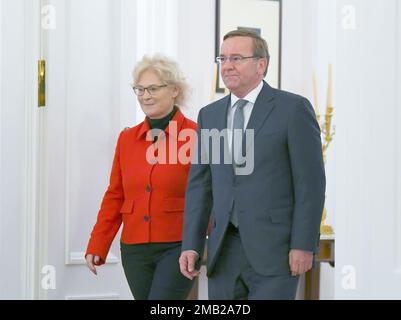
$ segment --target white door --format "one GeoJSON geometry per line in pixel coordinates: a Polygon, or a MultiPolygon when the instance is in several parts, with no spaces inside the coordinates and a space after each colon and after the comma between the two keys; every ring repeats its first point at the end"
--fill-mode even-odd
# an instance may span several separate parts
{"type": "MultiPolygon", "coordinates": [[[[68,299],[131,298],[119,260],[118,245],[114,244],[107,264],[100,269],[97,278],[90,274],[84,264],[83,254],[106,186],[117,135],[125,125],[136,123],[135,100],[129,89],[130,70],[135,60],[135,51],[128,44],[122,49],[122,31],[130,27],[131,20],[123,18],[122,1],[80,1],[0,0],[0,255],[0,299],[68,299]],[[37,79],[37,64],[39,59],[45,59],[47,64],[47,99],[45,108],[38,108],[37,79]]],[[[134,1],[125,13],[135,18],[134,1]]]]}
{"type": "Polygon", "coordinates": [[[41,156],[44,169],[41,173],[41,191],[48,196],[42,198],[41,216],[46,225],[41,225],[42,263],[50,267],[43,272],[50,277],[41,295],[49,299],[132,299],[120,262],[118,234],[111,248],[106,264],[99,268],[97,277],[90,273],[85,264],[84,255],[89,236],[96,219],[102,197],[107,187],[115,146],[119,132],[126,126],[133,126],[136,122],[136,99],[130,87],[130,71],[135,62],[136,54],[134,46],[136,30],[128,27],[135,26],[135,1],[123,8],[123,1],[97,0],[53,0],[42,5],[42,21],[46,25],[42,32],[43,53],[47,64],[47,103],[44,111],[42,133],[44,140],[41,156]],[[124,19],[122,10],[131,10],[131,21],[124,19]],[[56,278],[55,289],[51,288],[51,271],[55,271],[56,278]],[[131,46],[124,41],[126,36],[133,36],[131,46]]]}

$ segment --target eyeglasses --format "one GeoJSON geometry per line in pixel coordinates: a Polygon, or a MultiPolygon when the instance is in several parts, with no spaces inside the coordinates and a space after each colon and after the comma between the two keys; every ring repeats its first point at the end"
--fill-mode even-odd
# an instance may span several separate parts
{"type": "Polygon", "coordinates": [[[240,55],[233,55],[231,56],[220,56],[216,57],[216,62],[220,64],[223,64],[229,60],[232,64],[239,64],[243,62],[244,60],[252,58],[256,59],[260,59],[262,57],[256,56],[254,56],[244,57],[240,55]]]}
{"type": "Polygon", "coordinates": [[[150,95],[155,95],[159,92],[161,88],[166,87],[168,86],[166,85],[158,85],[160,86],[154,85],[152,85],[148,87],[134,86],[133,89],[134,91],[137,96],[142,96],[145,94],[145,90],[147,90],[150,95]]]}

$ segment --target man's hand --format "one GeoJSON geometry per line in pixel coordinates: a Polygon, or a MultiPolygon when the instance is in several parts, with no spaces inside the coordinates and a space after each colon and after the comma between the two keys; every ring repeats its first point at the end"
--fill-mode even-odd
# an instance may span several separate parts
{"type": "Polygon", "coordinates": [[[195,269],[195,264],[198,259],[199,259],[199,255],[196,252],[189,250],[182,252],[180,258],[179,257],[180,270],[182,274],[186,277],[191,280],[195,277],[199,275],[199,271],[195,269]]]}
{"type": "Polygon", "coordinates": [[[313,252],[306,251],[300,250],[292,249],[289,254],[289,263],[292,276],[296,276],[304,274],[312,268],[313,256],[313,252]]]}

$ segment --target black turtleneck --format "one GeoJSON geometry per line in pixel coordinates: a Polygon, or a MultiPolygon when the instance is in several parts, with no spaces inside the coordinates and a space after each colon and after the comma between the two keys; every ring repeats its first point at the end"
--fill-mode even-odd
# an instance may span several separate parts
{"type": "MultiPolygon", "coordinates": [[[[176,106],[174,106],[172,111],[166,116],[160,119],[152,119],[148,117],[147,118],[150,128],[151,129],[159,129],[164,131],[165,129],[168,125],[170,121],[174,116],[176,113],[178,109],[176,106]]],[[[154,137],[154,143],[157,139],[157,137],[154,137]]]]}

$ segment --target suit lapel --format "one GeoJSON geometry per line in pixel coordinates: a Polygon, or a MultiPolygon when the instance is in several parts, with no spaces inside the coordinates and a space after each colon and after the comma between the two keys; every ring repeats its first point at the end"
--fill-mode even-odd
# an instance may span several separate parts
{"type": "Polygon", "coordinates": [[[231,104],[231,96],[229,95],[218,101],[217,109],[218,107],[217,119],[217,123],[216,127],[220,133],[224,132],[223,139],[220,139],[220,164],[224,166],[233,173],[232,165],[230,163],[226,164],[224,161],[225,157],[224,155],[226,149],[228,158],[227,159],[231,157],[228,151],[228,144],[231,141],[228,141],[227,128],[227,122],[228,110],[231,104]]]}
{"type": "MultiPolygon", "coordinates": [[[[247,130],[251,129],[254,130],[254,138],[256,139],[259,130],[270,114],[275,106],[274,101],[275,92],[265,81],[263,87],[255,102],[249,121],[246,128],[247,130]]],[[[249,149],[250,145],[248,145],[247,150],[249,149]]]]}
{"type": "Polygon", "coordinates": [[[219,102],[218,100],[219,105],[217,107],[219,111],[218,114],[218,123],[216,127],[220,131],[227,129],[227,119],[228,109],[230,105],[231,100],[230,95],[228,95],[222,99],[219,102]]]}
{"type": "Polygon", "coordinates": [[[272,88],[265,82],[262,89],[256,100],[246,129],[251,129],[255,130],[255,137],[257,132],[261,127],[266,119],[274,108],[273,99],[274,101],[274,92],[272,88]]]}

